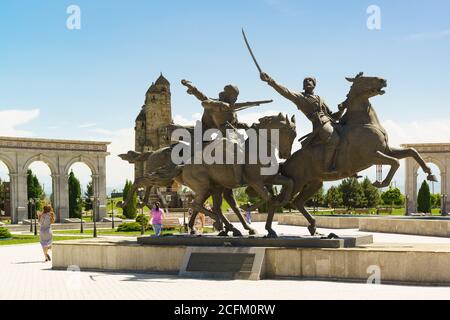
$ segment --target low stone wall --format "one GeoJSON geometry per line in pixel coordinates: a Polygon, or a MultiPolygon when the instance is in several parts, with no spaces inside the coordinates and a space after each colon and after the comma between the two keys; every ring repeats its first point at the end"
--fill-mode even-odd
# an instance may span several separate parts
{"type": "MultiPolygon", "coordinates": [[[[316,222],[316,226],[321,228],[340,229],[357,229],[359,226],[359,217],[341,217],[319,216],[315,216],[316,222]]],[[[278,218],[278,224],[281,225],[305,226],[309,225],[308,221],[302,215],[298,214],[293,215],[280,215],[278,218]]]]}
{"type": "Polygon", "coordinates": [[[80,240],[78,241],[71,241],[55,242],[53,245],[53,269],[66,269],[70,266],[77,266],[82,270],[131,271],[174,273],[178,272],[186,249],[182,247],[156,247],[139,245],[134,241],[124,241],[120,243],[112,241],[98,241],[80,240]]]}
{"type": "MultiPolygon", "coordinates": [[[[361,231],[387,233],[406,234],[426,236],[445,237],[450,237],[450,219],[446,220],[418,219],[405,217],[401,218],[396,218],[391,216],[383,217],[354,217],[350,216],[346,217],[315,216],[318,228],[343,229],[358,229],[361,231]]],[[[299,215],[281,215],[278,219],[278,224],[283,225],[308,226],[309,224],[303,216],[299,215]]]]}
{"type": "Polygon", "coordinates": [[[372,247],[351,249],[303,249],[299,250],[287,249],[266,249],[266,274],[267,278],[280,277],[299,277],[315,279],[340,279],[366,281],[372,273],[374,268],[380,268],[381,283],[396,283],[437,284],[450,284],[450,272],[448,266],[450,262],[450,252],[446,249],[441,251],[436,247],[420,248],[413,245],[406,249],[400,245],[382,248],[378,244],[376,248],[372,247]]]}
{"type": "Polygon", "coordinates": [[[450,237],[450,220],[426,220],[406,218],[397,219],[389,218],[377,218],[373,219],[369,218],[360,218],[359,227],[360,231],[395,233],[417,235],[427,236],[450,237]]]}
{"type": "MultiPolygon", "coordinates": [[[[267,248],[264,260],[264,273],[261,277],[270,279],[288,277],[318,279],[349,280],[367,281],[372,272],[373,265],[380,268],[381,282],[429,284],[450,284],[450,245],[438,244],[423,245],[385,244],[377,244],[353,248],[331,249],[279,248],[267,248]]],[[[53,269],[66,269],[70,266],[77,266],[82,270],[94,270],[140,272],[157,272],[170,274],[178,273],[181,267],[186,250],[185,246],[153,246],[137,245],[134,241],[79,240],[54,243],[53,254],[53,269]]]]}

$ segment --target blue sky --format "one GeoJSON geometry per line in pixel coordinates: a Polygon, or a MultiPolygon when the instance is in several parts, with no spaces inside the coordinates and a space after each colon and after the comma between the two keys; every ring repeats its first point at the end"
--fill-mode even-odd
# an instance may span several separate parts
{"type": "MultiPolygon", "coordinates": [[[[132,128],[148,87],[162,71],[172,84],[172,105],[174,117],[180,121],[189,121],[202,111],[196,100],[186,94],[179,81],[184,78],[189,79],[210,96],[215,96],[228,82],[240,86],[242,100],[274,98],[273,104],[239,115],[245,119],[256,120],[258,115],[279,111],[298,115],[300,134],[310,132],[310,125],[291,103],[280,97],[260,80],[242,40],[240,29],[245,28],[258,60],[265,71],[292,89],[301,89],[302,79],[309,74],[318,78],[317,92],[333,108],[344,99],[350,85],[343,78],[361,72],[386,78],[389,85],[385,96],[373,99],[373,104],[390,134],[394,144],[406,142],[448,142],[450,132],[448,110],[450,102],[450,66],[448,60],[450,49],[450,2],[445,0],[419,1],[322,1],[275,0],[183,1],[106,1],[102,0],[40,1],[3,0],[0,5],[0,110],[4,123],[0,135],[21,135],[51,138],[88,139],[112,141],[108,187],[119,187],[124,179],[132,177],[132,169],[117,158],[115,154],[133,148],[132,128]],[[81,8],[81,30],[66,29],[67,7],[73,3],[81,8]],[[366,11],[370,4],[381,8],[381,30],[369,30],[365,24],[369,16],[366,11]],[[123,180],[114,169],[123,167],[123,180]]],[[[398,186],[403,184],[403,171],[395,177],[398,186]]]]}

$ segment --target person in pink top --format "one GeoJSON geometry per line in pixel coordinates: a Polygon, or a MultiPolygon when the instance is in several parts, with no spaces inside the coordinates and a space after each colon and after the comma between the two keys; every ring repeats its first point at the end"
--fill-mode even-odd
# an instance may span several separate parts
{"type": "Polygon", "coordinates": [[[160,204],[159,202],[155,202],[154,206],[150,213],[152,217],[151,224],[152,222],[153,229],[155,233],[155,236],[159,237],[161,235],[162,225],[162,221],[164,217],[164,213],[162,209],[160,208],[160,204]]]}

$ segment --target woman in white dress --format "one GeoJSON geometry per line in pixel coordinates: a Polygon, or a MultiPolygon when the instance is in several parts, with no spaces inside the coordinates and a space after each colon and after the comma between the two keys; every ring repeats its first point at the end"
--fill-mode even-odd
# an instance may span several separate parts
{"type": "Polygon", "coordinates": [[[52,239],[53,235],[52,233],[51,224],[55,222],[55,216],[52,207],[49,205],[44,205],[44,211],[39,215],[40,231],[40,243],[42,247],[44,254],[46,262],[51,260],[50,256],[48,253],[52,246],[52,239]]]}

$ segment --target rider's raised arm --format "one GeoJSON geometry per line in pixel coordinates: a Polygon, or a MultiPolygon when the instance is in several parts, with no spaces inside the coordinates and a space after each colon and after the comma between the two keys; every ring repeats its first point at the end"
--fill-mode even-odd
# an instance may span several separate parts
{"type": "Polygon", "coordinates": [[[186,80],[182,80],[181,83],[188,88],[187,93],[195,96],[198,100],[203,101],[208,100],[208,97],[191,84],[191,82],[186,80]]]}
{"type": "Polygon", "coordinates": [[[287,99],[292,101],[294,102],[298,99],[299,95],[298,93],[289,90],[289,89],[278,83],[272,78],[265,73],[261,73],[261,79],[266,82],[272,87],[281,95],[287,99]]]}

